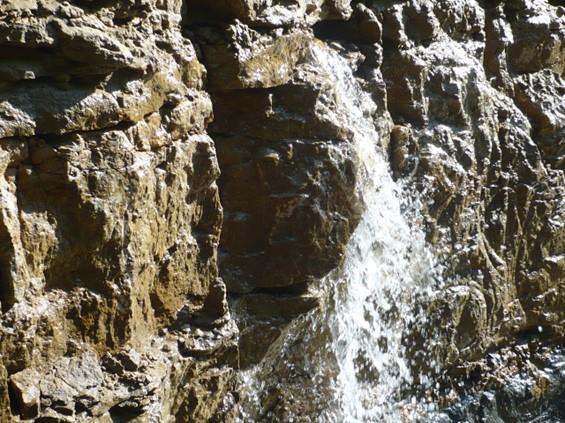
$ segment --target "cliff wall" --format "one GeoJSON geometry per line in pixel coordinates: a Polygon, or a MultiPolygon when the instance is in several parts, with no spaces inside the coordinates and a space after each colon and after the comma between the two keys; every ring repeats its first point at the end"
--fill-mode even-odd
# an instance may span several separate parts
{"type": "Polygon", "coordinates": [[[439,328],[437,358],[448,370],[480,358],[488,350],[512,344],[518,337],[541,330],[547,339],[562,339],[565,306],[565,8],[556,0],[479,1],[475,0],[348,1],[344,0],[130,0],[108,1],[4,0],[0,8],[0,420],[97,421],[230,421],[237,401],[237,369],[257,363],[288,321],[317,306],[316,282],[339,264],[364,207],[355,190],[358,161],[347,122],[348,110],[316,63],[320,50],[343,56],[372,100],[366,108],[380,138],[374,141],[388,155],[392,174],[419,193],[425,230],[449,282],[442,297],[425,306],[439,328]],[[239,331],[227,305],[226,291],[238,316],[239,331]]]}

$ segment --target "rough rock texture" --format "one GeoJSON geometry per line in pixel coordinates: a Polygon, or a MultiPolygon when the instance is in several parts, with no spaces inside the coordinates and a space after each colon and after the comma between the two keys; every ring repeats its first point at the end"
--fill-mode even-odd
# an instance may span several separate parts
{"type": "Polygon", "coordinates": [[[203,88],[206,73],[190,41],[181,35],[181,1],[60,2],[46,1],[0,2],[0,227],[0,300],[2,307],[0,351],[2,356],[2,420],[39,417],[56,421],[121,421],[136,417],[138,421],[205,420],[222,411],[233,383],[233,370],[237,365],[236,329],[229,319],[224,286],[217,271],[217,251],[223,215],[215,180],[220,176],[214,145],[205,130],[212,117],[212,103],[203,88]],[[6,389],[9,393],[10,407],[6,406],[6,389]]]}
{"type": "Polygon", "coordinates": [[[479,4],[474,2],[445,2],[398,6],[383,10],[385,45],[383,71],[389,87],[389,109],[396,125],[391,135],[392,168],[400,175],[412,174],[425,200],[424,210],[429,238],[448,267],[447,273],[456,285],[449,288],[440,309],[447,326],[443,334],[445,359],[449,363],[477,357],[487,349],[511,341],[517,334],[543,327],[559,336],[563,333],[565,227],[564,128],[565,98],[563,88],[563,61],[565,57],[565,10],[542,1],[516,1],[479,4]],[[406,28],[405,32],[392,30],[398,26],[406,28]],[[391,29],[387,31],[387,22],[395,22],[391,29]]]}
{"type": "Polygon", "coordinates": [[[465,377],[457,380],[456,384],[448,384],[443,395],[443,400],[449,402],[462,396],[464,400],[451,405],[423,420],[427,422],[449,422],[453,421],[480,422],[486,421],[499,423],[511,421],[527,422],[538,421],[561,421],[565,418],[563,398],[565,383],[564,359],[562,347],[534,339],[519,341],[521,342],[488,354],[479,361],[465,364],[465,377]]]}
{"type": "MultiPolygon", "coordinates": [[[[257,362],[283,326],[293,318],[317,305],[316,294],[308,292],[314,283],[338,265],[350,235],[357,223],[361,207],[356,192],[356,160],[351,131],[343,115],[344,107],[327,77],[317,66],[317,55],[324,54],[329,48],[309,31],[296,29],[293,22],[281,22],[276,8],[265,11],[260,19],[252,12],[224,26],[220,15],[208,15],[208,20],[202,23],[197,16],[187,29],[202,50],[202,60],[208,70],[208,86],[214,106],[214,119],[209,131],[216,144],[221,171],[220,192],[225,215],[219,252],[223,278],[231,294],[245,294],[244,298],[235,304],[241,329],[242,367],[257,362]],[[264,24],[269,19],[269,26],[280,25],[277,29],[253,29],[264,24]],[[216,16],[216,22],[210,22],[210,16],[216,16]]],[[[311,17],[293,13],[294,18],[309,21],[311,17]]],[[[350,58],[354,67],[361,56],[356,53],[350,58]]],[[[345,16],[350,10],[344,6],[340,13],[345,16]]]]}
{"type": "MultiPolygon", "coordinates": [[[[355,2],[337,15],[303,14],[303,1],[287,8],[296,12],[292,21],[281,18],[281,5],[259,6],[233,2],[233,9],[218,2],[192,2],[198,12],[188,26],[202,50],[202,59],[209,72],[209,84],[216,115],[210,131],[218,147],[221,170],[220,188],[225,217],[220,251],[224,278],[231,293],[291,294],[304,289],[338,263],[345,242],[355,224],[357,213],[344,194],[352,189],[351,177],[343,179],[343,164],[328,156],[325,147],[348,138],[340,133],[339,120],[324,120],[324,83],[307,70],[313,46],[323,42],[336,48],[351,61],[359,79],[378,105],[373,117],[383,146],[388,146],[393,174],[416,185],[422,196],[428,237],[447,269],[444,275],[451,280],[447,295],[434,304],[429,312],[441,316],[444,341],[438,351],[441,361],[450,364],[480,356],[483,352],[540,326],[561,336],[563,309],[564,212],[565,182],[563,173],[565,104],[564,99],[565,11],[554,2],[521,0],[493,2],[443,0],[438,2],[424,1],[355,2]]],[[[345,168],[355,168],[355,160],[345,168]]]]}
{"type": "MultiPolygon", "coordinates": [[[[373,118],[382,136],[381,143],[389,147],[392,171],[397,177],[412,180],[420,190],[428,237],[446,268],[445,276],[452,282],[429,311],[441,321],[439,360],[449,367],[482,354],[540,326],[558,338],[563,333],[565,179],[563,174],[565,101],[563,75],[565,28],[564,8],[547,1],[476,2],[447,1],[363,2],[356,5],[349,21],[322,20],[313,27],[314,36],[328,43],[337,42],[344,56],[350,57],[360,79],[379,107],[373,118]]],[[[218,145],[222,176],[220,186],[226,214],[221,252],[223,272],[230,291],[239,293],[290,286],[317,277],[331,266],[318,267],[320,272],[310,272],[311,266],[319,266],[310,231],[304,239],[302,222],[311,222],[309,215],[278,216],[270,202],[280,173],[295,181],[299,175],[312,169],[303,165],[284,168],[285,147],[296,138],[327,138],[333,126],[319,122],[318,107],[307,87],[313,82],[295,77],[309,60],[307,46],[320,41],[311,39],[311,31],[283,24],[274,30],[249,14],[233,16],[242,20],[214,30],[209,21],[193,25],[208,68],[216,118],[211,131],[218,145]],[[276,240],[290,238],[292,248],[287,250],[276,240]],[[307,254],[307,264],[297,266],[295,257],[307,254]]],[[[278,331],[268,324],[258,333],[271,340],[278,331]]],[[[340,241],[337,250],[323,250],[324,258],[342,250],[340,241]]],[[[344,202],[331,197],[331,203],[343,211],[344,202]]],[[[332,194],[344,187],[333,185],[332,194]]],[[[305,203],[312,206],[317,196],[305,203]]]]}
{"type": "Polygon", "coordinates": [[[235,375],[240,347],[242,367],[258,362],[287,322],[318,305],[314,283],[338,265],[363,208],[355,192],[357,159],[347,122],[347,111],[318,65],[325,51],[343,55],[374,102],[372,116],[395,177],[419,190],[429,241],[445,266],[450,285],[428,308],[443,340],[435,351],[439,362],[454,374],[470,360],[479,360],[488,349],[503,347],[540,327],[550,339],[565,336],[565,9],[557,0],[379,0],[124,0],[114,1],[0,0],[0,421],[42,417],[46,421],[229,421],[235,400],[235,375]],[[227,311],[226,290],[234,297],[242,336],[227,311]]]}

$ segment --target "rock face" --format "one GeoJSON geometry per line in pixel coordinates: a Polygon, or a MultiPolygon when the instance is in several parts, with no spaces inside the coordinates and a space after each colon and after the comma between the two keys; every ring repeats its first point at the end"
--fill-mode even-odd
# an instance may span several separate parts
{"type": "Polygon", "coordinates": [[[347,0],[121,0],[113,2],[38,0],[0,1],[0,420],[89,421],[230,421],[236,399],[236,368],[257,363],[288,322],[318,305],[315,283],[339,264],[363,208],[356,191],[358,158],[351,142],[347,108],[316,63],[327,50],[344,57],[374,102],[366,106],[381,139],[375,141],[389,153],[392,174],[418,190],[428,238],[451,281],[440,299],[427,306],[442,340],[434,354],[454,375],[462,365],[541,327],[554,340],[565,334],[565,8],[553,0],[478,1],[470,0],[351,1],[347,0]],[[235,300],[241,335],[227,309],[226,290],[235,300]]]}
{"type": "Polygon", "coordinates": [[[203,87],[206,72],[189,40],[181,35],[181,2],[118,2],[114,5],[88,2],[18,1],[0,5],[0,241],[0,300],[2,307],[2,332],[0,347],[4,372],[3,397],[8,389],[11,407],[1,407],[2,421],[40,417],[57,421],[124,421],[134,417],[139,421],[206,420],[221,412],[233,382],[233,370],[237,363],[236,329],[229,319],[224,286],[217,271],[217,248],[223,217],[216,182],[219,172],[214,144],[205,130],[212,117],[212,102],[203,87]]]}
{"type": "MultiPolygon", "coordinates": [[[[208,86],[214,106],[214,121],[208,129],[216,144],[221,171],[220,192],[225,215],[219,252],[223,278],[230,293],[245,296],[234,305],[240,317],[242,363],[244,367],[257,361],[280,332],[280,328],[298,315],[318,305],[314,294],[308,292],[314,283],[338,265],[348,240],[358,221],[361,205],[356,192],[356,154],[351,145],[352,135],[342,112],[347,108],[336,95],[327,77],[316,66],[316,56],[329,48],[308,30],[297,30],[295,19],[301,23],[322,19],[318,14],[303,16],[298,12],[288,13],[294,20],[288,22],[277,12],[282,6],[272,7],[257,14],[250,9],[230,24],[224,24],[222,14],[208,14],[204,22],[198,13],[189,27],[202,52],[202,60],[208,70],[208,86]],[[263,25],[279,27],[263,29],[263,25]]],[[[339,16],[347,16],[351,11],[345,5],[339,9],[339,16]]],[[[320,10],[338,10],[326,1],[320,10]]],[[[354,67],[361,56],[354,53],[351,60],[354,67]]],[[[297,11],[310,8],[299,3],[297,11]]],[[[193,3],[197,11],[202,7],[198,1],[193,3]]]]}
{"type": "Polygon", "coordinates": [[[412,174],[425,199],[424,213],[430,240],[445,257],[447,272],[457,285],[450,287],[442,308],[448,326],[443,336],[449,339],[444,359],[451,363],[477,357],[487,349],[509,342],[518,334],[536,330],[540,326],[560,336],[563,330],[564,232],[563,114],[565,110],[563,91],[563,68],[565,33],[564,9],[544,2],[515,1],[482,6],[468,1],[461,10],[451,6],[451,2],[437,2],[414,12],[411,6],[384,10],[384,22],[398,20],[413,32],[385,35],[384,73],[389,85],[389,109],[396,125],[391,141],[394,171],[401,175],[412,174]],[[405,100],[396,104],[394,97],[405,100]]]}

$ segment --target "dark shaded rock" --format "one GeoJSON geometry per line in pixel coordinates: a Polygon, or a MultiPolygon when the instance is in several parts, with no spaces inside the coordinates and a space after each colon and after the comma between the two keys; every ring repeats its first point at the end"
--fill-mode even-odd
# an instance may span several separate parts
{"type": "Polygon", "coordinates": [[[354,194],[354,163],[330,143],[290,141],[267,144],[263,141],[249,142],[243,145],[237,145],[237,138],[216,138],[221,165],[224,170],[221,182],[225,215],[221,252],[223,276],[231,292],[248,292],[258,288],[280,288],[298,285],[304,286],[323,276],[339,262],[344,247],[355,221],[349,220],[356,214],[356,202],[354,194]],[[239,160],[230,167],[228,159],[239,155],[239,160]]]}
{"type": "Polygon", "coordinates": [[[352,16],[348,21],[322,21],[314,26],[314,31],[317,37],[322,39],[345,40],[356,43],[365,44],[372,44],[379,43],[382,38],[382,25],[373,11],[361,3],[355,6],[352,16]]]}
{"type": "Polygon", "coordinates": [[[355,193],[355,164],[352,150],[342,144],[352,138],[352,131],[343,115],[338,112],[341,99],[336,98],[321,69],[316,67],[317,56],[325,54],[327,47],[307,34],[296,32],[280,37],[273,34],[260,34],[241,24],[229,27],[224,36],[228,44],[220,44],[202,32],[204,57],[212,89],[223,88],[213,94],[215,117],[211,130],[217,146],[222,173],[220,188],[225,214],[221,246],[222,274],[230,292],[250,292],[257,288],[305,287],[325,274],[338,263],[350,233],[355,226],[358,214],[355,193]]]}
{"type": "Polygon", "coordinates": [[[565,387],[563,371],[563,352],[560,347],[543,345],[536,341],[522,342],[516,345],[492,352],[479,362],[468,365],[465,383],[453,388],[449,387],[444,390],[448,393],[446,400],[450,403],[442,411],[420,421],[438,421],[442,422],[463,421],[475,422],[486,421],[500,422],[513,421],[521,422],[536,421],[561,421],[563,417],[563,394],[565,387]]]}
{"type": "Polygon", "coordinates": [[[298,317],[319,306],[319,299],[314,293],[298,295],[286,294],[259,294],[246,295],[232,301],[232,306],[238,318],[238,324],[240,328],[239,348],[241,369],[245,369],[260,362],[276,339],[280,336],[286,325],[298,317]]]}

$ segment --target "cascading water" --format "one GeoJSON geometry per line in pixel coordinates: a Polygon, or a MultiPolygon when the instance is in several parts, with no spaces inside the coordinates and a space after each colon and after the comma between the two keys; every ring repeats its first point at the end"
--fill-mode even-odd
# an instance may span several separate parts
{"type": "Polygon", "coordinates": [[[335,52],[313,45],[310,65],[325,73],[333,85],[335,97],[339,103],[339,111],[347,120],[360,163],[358,167],[358,192],[364,203],[364,214],[348,245],[343,264],[320,282],[322,306],[294,322],[271,348],[262,363],[242,377],[248,392],[242,404],[241,421],[367,422],[400,421],[415,409],[402,390],[412,382],[411,368],[403,342],[407,329],[417,318],[414,308],[414,297],[438,283],[434,263],[416,219],[417,206],[406,202],[400,185],[391,178],[386,160],[371,118],[373,102],[360,88],[347,62],[335,52]]]}

